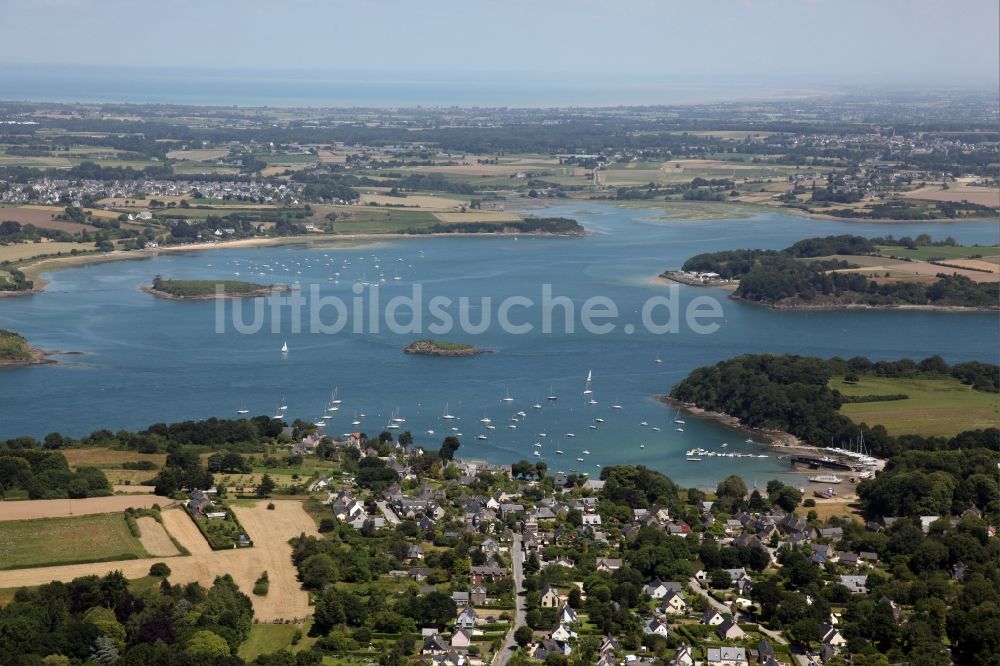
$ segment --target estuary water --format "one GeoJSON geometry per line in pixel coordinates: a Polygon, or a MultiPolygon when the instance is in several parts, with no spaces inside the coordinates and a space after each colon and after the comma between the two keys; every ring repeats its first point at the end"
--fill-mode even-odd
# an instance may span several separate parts
{"type": "MultiPolygon", "coordinates": [[[[778,312],[726,299],[726,291],[669,285],[654,277],[699,252],[746,247],[781,248],[803,238],[831,234],[952,236],[964,243],[1000,243],[997,223],[883,225],[810,220],[776,214],[725,220],[663,221],[652,212],[579,201],[550,208],[543,214],[575,217],[593,233],[584,237],[453,237],[389,239],[366,245],[292,245],[162,254],[148,260],[101,263],[51,272],[44,294],[0,300],[0,326],[23,333],[35,347],[83,352],[82,356],[64,356],[54,365],[0,371],[0,438],[58,432],[78,436],[99,428],[140,429],[157,422],[232,416],[244,405],[251,415],[270,414],[286,403],[288,418],[319,419],[335,387],[342,406],[328,421],[326,432],[380,432],[395,414],[420,445],[436,448],[453,427],[462,433],[460,457],[493,461],[544,460],[552,471],[600,473],[600,466],[622,463],[644,464],[664,472],[683,485],[712,486],[727,475],[739,472],[749,483],[794,478],[786,462],[775,458],[708,458],[696,463],[684,460],[689,448],[767,455],[732,429],[688,416],[680,433],[673,411],[654,400],[695,368],[743,353],[792,353],[824,357],[864,355],[877,359],[922,358],[937,353],[950,362],[977,360],[996,362],[998,323],[996,314],[893,311],[778,312]],[[154,297],[138,290],[156,275],[175,278],[220,278],[298,284],[304,296],[340,297],[352,312],[354,298],[368,305],[376,292],[382,305],[395,296],[410,296],[418,284],[425,303],[434,297],[471,298],[467,311],[474,324],[488,311],[493,320],[483,333],[394,333],[383,325],[354,334],[352,323],[335,335],[310,330],[308,308],[300,332],[292,332],[292,311],[285,307],[274,318],[266,308],[262,330],[241,334],[232,323],[234,306],[246,323],[253,319],[254,302],[177,302],[154,297]],[[465,358],[422,357],[401,353],[406,344],[423,336],[470,343],[495,353],[465,358]],[[676,290],[677,332],[658,333],[642,325],[642,310],[651,298],[671,296],[676,290]],[[714,297],[722,308],[715,333],[699,335],[683,321],[683,310],[697,297],[714,297]],[[580,324],[580,307],[597,295],[619,310],[610,333],[586,332],[580,324]],[[517,305],[527,298],[539,304],[546,284],[554,297],[567,297],[576,311],[574,332],[564,330],[565,309],[553,308],[553,333],[542,332],[542,308],[517,305]],[[500,303],[511,297],[522,297],[509,312],[512,323],[533,325],[531,332],[510,333],[496,321],[500,303]]],[[[668,307],[661,306],[652,319],[663,324],[668,307]]],[[[322,320],[335,318],[327,307],[322,320]]],[[[450,308],[457,323],[460,307],[450,308]]]]}

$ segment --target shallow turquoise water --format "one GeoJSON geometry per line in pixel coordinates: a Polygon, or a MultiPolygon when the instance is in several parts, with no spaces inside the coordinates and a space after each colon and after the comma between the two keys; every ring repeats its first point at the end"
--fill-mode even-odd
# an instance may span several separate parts
{"type": "MultiPolygon", "coordinates": [[[[965,243],[997,243],[1000,235],[996,223],[884,225],[816,221],[771,214],[746,219],[687,222],[652,221],[649,211],[631,211],[606,205],[577,203],[545,212],[579,218],[595,235],[579,238],[417,238],[388,241],[362,248],[288,246],[163,255],[149,260],[98,264],[53,272],[45,294],[0,301],[0,326],[22,332],[36,347],[86,352],[84,356],[65,356],[59,364],[0,372],[0,436],[88,433],[96,428],[141,428],[156,422],[231,416],[244,403],[252,414],[272,414],[283,399],[291,416],[315,421],[336,385],[344,403],[327,430],[379,432],[397,408],[421,445],[435,446],[452,426],[463,431],[461,456],[507,462],[532,456],[534,442],[552,470],[600,472],[596,465],[639,462],[662,470],[684,485],[711,485],[730,473],[740,473],[750,482],[789,476],[788,466],[773,458],[684,460],[684,451],[694,447],[758,452],[742,436],[719,425],[687,417],[684,433],[675,432],[672,412],[653,400],[694,368],[741,353],[792,353],[823,356],[924,357],[938,352],[950,362],[973,359],[997,362],[997,315],[917,312],[777,312],[727,300],[721,291],[679,287],[680,306],[699,296],[718,296],[724,312],[717,333],[699,336],[683,326],[677,334],[656,335],[641,328],[627,335],[624,324],[637,324],[646,299],[668,294],[668,287],[649,278],[698,252],[739,247],[784,247],[804,237],[839,233],[953,236],[965,243]],[[420,283],[425,297],[493,297],[525,296],[540,301],[542,284],[579,305],[596,294],[610,298],[621,312],[614,333],[539,333],[539,309],[513,309],[511,319],[536,324],[535,332],[514,336],[493,325],[482,335],[429,335],[474,343],[497,353],[464,359],[414,357],[400,352],[414,334],[290,333],[287,311],[278,331],[239,335],[228,322],[225,333],[216,333],[216,302],[167,302],[137,290],[157,273],[166,277],[246,279],[318,285],[322,295],[350,299],[357,278],[375,279],[380,269],[388,279],[379,289],[382,303],[420,283]],[[588,371],[592,371],[595,405],[588,405],[582,393],[588,371]],[[478,421],[486,413],[497,429],[486,432],[478,421]],[[526,413],[514,430],[506,427],[518,410],[526,413]],[[355,412],[367,414],[359,428],[350,425],[355,412]],[[446,408],[460,419],[450,423],[439,418],[446,408]],[[551,387],[560,399],[554,404],[545,399],[551,387]],[[286,339],[291,353],[278,351],[286,339]],[[508,390],[515,401],[500,402],[508,390]]],[[[248,321],[254,303],[243,302],[248,321]]]]}

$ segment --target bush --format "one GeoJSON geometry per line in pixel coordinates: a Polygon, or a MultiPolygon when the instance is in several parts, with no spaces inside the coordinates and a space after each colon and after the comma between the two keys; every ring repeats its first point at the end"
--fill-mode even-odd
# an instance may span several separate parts
{"type": "Polygon", "coordinates": [[[269,502],[266,508],[269,510],[275,510],[275,506],[273,502],[269,502]]]}
{"type": "Polygon", "coordinates": [[[149,571],[149,576],[162,577],[166,577],[170,575],[171,571],[169,567],[166,563],[160,562],[152,564],[149,571]]]}
{"type": "Polygon", "coordinates": [[[252,590],[254,595],[261,596],[266,596],[269,589],[269,580],[267,571],[264,571],[261,575],[255,582],[252,590]]]}

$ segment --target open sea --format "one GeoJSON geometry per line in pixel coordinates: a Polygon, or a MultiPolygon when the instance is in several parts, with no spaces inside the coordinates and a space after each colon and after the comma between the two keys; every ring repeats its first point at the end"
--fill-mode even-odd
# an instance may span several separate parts
{"type": "Polygon", "coordinates": [[[738,473],[750,483],[794,478],[786,461],[775,458],[707,458],[699,463],[685,462],[685,451],[695,447],[767,455],[725,426],[687,416],[683,432],[677,432],[674,412],[655,400],[694,368],[744,353],[791,353],[824,357],[921,358],[937,353],[950,362],[970,360],[997,362],[997,314],[902,311],[779,312],[726,299],[725,291],[676,286],[680,311],[696,297],[714,296],[723,308],[715,334],[697,334],[682,321],[677,332],[655,333],[641,325],[641,311],[651,298],[669,296],[671,287],[654,277],[699,252],[746,247],[783,248],[802,238],[832,234],[953,236],[962,243],[1000,243],[997,223],[874,224],[811,220],[771,213],[737,220],[659,221],[654,212],[581,201],[549,208],[544,214],[577,218],[592,234],[585,237],[453,237],[389,239],[366,245],[292,245],[162,254],[151,259],[101,263],[51,272],[44,294],[0,300],[0,327],[22,332],[35,347],[84,353],[59,357],[59,364],[0,371],[0,438],[58,432],[78,436],[100,428],[140,429],[157,422],[231,416],[244,405],[251,415],[274,414],[280,402],[288,405],[289,418],[318,419],[336,387],[342,405],[325,430],[379,432],[396,413],[419,445],[436,448],[453,427],[462,432],[459,457],[494,461],[545,460],[553,471],[600,473],[600,466],[631,462],[659,469],[683,485],[712,486],[729,474],[738,473]],[[329,334],[311,332],[307,315],[300,332],[293,332],[291,311],[265,312],[263,328],[242,334],[232,324],[233,307],[250,322],[256,302],[177,302],[153,297],[138,290],[154,277],[239,279],[268,283],[298,283],[302,293],[370,303],[374,289],[360,289],[358,281],[378,282],[379,272],[387,279],[376,290],[382,304],[419,286],[425,299],[469,297],[472,324],[486,311],[493,315],[484,333],[395,333],[385,329],[329,334]],[[534,328],[520,335],[503,331],[496,321],[499,303],[512,296],[541,301],[544,284],[574,304],[576,331],[563,331],[561,309],[554,309],[554,333],[541,332],[541,307],[513,307],[509,319],[534,328]],[[471,343],[495,353],[456,359],[405,355],[401,348],[421,336],[471,343]],[[619,309],[613,332],[593,333],[582,330],[578,309],[595,295],[605,297],[619,309]],[[487,431],[479,419],[489,416],[497,429],[487,431]],[[224,332],[217,332],[219,308],[224,312],[224,332]],[[593,394],[583,395],[589,372],[593,394]]]}

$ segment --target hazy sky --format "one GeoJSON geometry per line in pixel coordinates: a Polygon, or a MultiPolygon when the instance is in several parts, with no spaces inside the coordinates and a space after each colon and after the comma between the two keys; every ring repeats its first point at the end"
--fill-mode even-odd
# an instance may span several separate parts
{"type": "Polygon", "coordinates": [[[0,62],[10,65],[36,63],[201,68],[430,71],[444,72],[513,71],[603,77],[655,77],[705,81],[764,81],[789,85],[870,83],[996,85],[998,77],[1000,4],[994,0],[197,0],[0,0],[0,62]]]}

